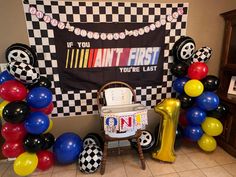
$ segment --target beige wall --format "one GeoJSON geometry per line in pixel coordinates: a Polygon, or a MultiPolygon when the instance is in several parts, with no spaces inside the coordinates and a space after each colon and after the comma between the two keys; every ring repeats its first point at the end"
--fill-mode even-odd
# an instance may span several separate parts
{"type": "MultiPolygon", "coordinates": [[[[217,75],[219,67],[220,59],[220,54],[222,45],[223,35],[224,22],[222,18],[219,14],[236,8],[236,0],[223,0],[219,1],[213,0],[190,0],[186,1],[180,0],[164,0],[160,1],[148,0],[146,2],[152,2],[156,3],[165,2],[171,3],[178,2],[189,2],[189,10],[187,30],[187,35],[192,37],[195,41],[198,48],[204,46],[208,46],[212,48],[214,53],[211,59],[208,63],[209,70],[209,74],[217,75]]],[[[21,0],[0,0],[0,19],[1,23],[0,36],[0,63],[5,62],[5,49],[13,43],[19,42],[28,44],[28,40],[27,35],[26,26],[21,0]]],[[[71,131],[76,132],[83,136],[88,132],[94,131],[98,132],[100,127],[99,122],[97,116],[86,116],[78,118],[75,117],[71,118],[57,119],[53,119],[55,125],[52,132],[56,135],[60,134],[65,131],[71,131]]],[[[149,115],[150,122],[158,121],[158,116],[150,110],[149,115]]],[[[153,129],[155,123],[150,125],[150,129],[153,129]]],[[[133,2],[144,2],[143,0],[137,0],[133,2]]],[[[126,0],[115,0],[121,2],[126,0]]]]}

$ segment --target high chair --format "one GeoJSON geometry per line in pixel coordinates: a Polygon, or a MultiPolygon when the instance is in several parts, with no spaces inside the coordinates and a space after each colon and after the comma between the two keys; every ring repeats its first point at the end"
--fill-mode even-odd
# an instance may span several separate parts
{"type": "Polygon", "coordinates": [[[141,163],[141,167],[144,171],[146,167],[145,165],[144,158],[142,150],[139,139],[141,135],[141,129],[143,126],[143,121],[146,125],[146,116],[147,112],[146,108],[142,105],[136,103],[136,95],[134,91],[131,86],[124,82],[118,81],[113,81],[108,83],[101,87],[97,94],[97,100],[99,113],[102,121],[103,129],[104,146],[103,155],[100,172],[102,176],[105,171],[106,162],[108,153],[108,142],[113,141],[127,140],[135,138],[137,142],[138,152],[141,163]]]}

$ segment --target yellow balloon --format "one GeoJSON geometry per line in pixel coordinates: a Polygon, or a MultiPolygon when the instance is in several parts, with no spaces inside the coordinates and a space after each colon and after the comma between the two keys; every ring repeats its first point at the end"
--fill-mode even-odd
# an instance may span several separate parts
{"type": "Polygon", "coordinates": [[[201,124],[203,125],[201,125],[203,130],[207,135],[212,136],[217,136],[221,134],[223,130],[223,126],[221,122],[217,119],[212,117],[206,117],[205,121],[201,124]]]}
{"type": "Polygon", "coordinates": [[[210,152],[215,150],[217,146],[216,140],[214,139],[215,138],[206,134],[203,134],[201,138],[198,140],[198,144],[202,150],[207,151],[205,152],[210,152]]]}
{"type": "Polygon", "coordinates": [[[186,83],[184,86],[184,90],[187,95],[191,97],[196,97],[202,94],[203,90],[204,90],[204,86],[203,85],[199,80],[193,79],[191,80],[190,80],[187,82],[186,83]]]}
{"type": "Polygon", "coordinates": [[[3,100],[0,104],[0,118],[2,118],[2,112],[5,107],[9,102],[4,100],[4,102],[3,100]]]}
{"type": "Polygon", "coordinates": [[[152,157],[156,159],[168,162],[174,162],[176,158],[175,154],[174,153],[174,145],[176,133],[176,130],[178,122],[180,107],[180,102],[178,99],[172,98],[168,98],[163,100],[163,101],[156,105],[156,107],[154,108],[157,113],[161,114],[163,118],[162,123],[161,129],[160,129],[158,142],[161,142],[160,147],[159,149],[152,153],[152,157]]]}
{"type": "Polygon", "coordinates": [[[34,172],[34,171],[36,168],[38,164],[38,158],[36,154],[35,153],[31,153],[25,152],[23,153],[17,157],[15,161],[14,162],[14,166],[13,164],[14,171],[17,175],[21,176],[25,176],[29,175],[34,172]]]}
{"type": "Polygon", "coordinates": [[[49,121],[49,126],[45,132],[42,133],[45,134],[51,131],[52,127],[53,127],[53,123],[52,119],[49,119],[50,123],[49,121]]]}

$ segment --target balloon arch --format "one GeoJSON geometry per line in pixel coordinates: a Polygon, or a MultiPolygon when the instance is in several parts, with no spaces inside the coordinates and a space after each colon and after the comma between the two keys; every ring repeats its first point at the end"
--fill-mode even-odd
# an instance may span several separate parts
{"type": "Polygon", "coordinates": [[[26,176],[32,173],[37,169],[42,170],[46,170],[53,166],[55,161],[61,164],[68,164],[74,162],[80,158],[81,164],[80,170],[89,173],[96,171],[101,162],[102,154],[101,148],[91,141],[87,141],[86,147],[84,146],[81,138],[74,133],[65,133],[58,137],[55,142],[55,137],[50,132],[53,126],[53,122],[48,116],[53,110],[54,106],[52,101],[51,82],[48,78],[41,76],[37,70],[33,66],[37,58],[37,56],[31,48],[24,44],[17,43],[10,46],[6,51],[6,58],[8,62],[7,69],[0,74],[0,96],[3,100],[0,104],[0,118],[3,118],[6,123],[2,126],[1,133],[5,141],[1,149],[3,155],[7,158],[16,158],[14,162],[14,170],[17,175],[26,176]],[[90,157],[89,161],[83,156],[90,157]],[[92,164],[95,160],[96,164],[92,164]]]}

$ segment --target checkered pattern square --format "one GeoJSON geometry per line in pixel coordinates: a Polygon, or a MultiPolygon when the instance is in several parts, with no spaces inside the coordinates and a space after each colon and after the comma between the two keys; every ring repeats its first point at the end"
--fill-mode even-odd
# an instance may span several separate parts
{"type": "Polygon", "coordinates": [[[56,53],[56,49],[54,41],[54,35],[52,26],[40,21],[28,12],[29,7],[33,6],[42,11],[43,13],[63,22],[80,23],[98,23],[103,22],[108,23],[113,22],[140,23],[153,23],[159,20],[164,23],[166,28],[163,73],[163,80],[162,85],[155,86],[139,87],[136,88],[137,100],[149,108],[153,108],[158,102],[167,97],[174,97],[175,93],[172,88],[172,83],[173,77],[169,71],[173,61],[171,50],[175,42],[182,36],[186,34],[187,13],[188,3],[175,3],[169,4],[163,3],[159,4],[149,3],[113,2],[99,2],[57,1],[24,0],[23,4],[26,20],[30,44],[36,51],[38,55],[38,64],[37,66],[40,71],[40,74],[47,77],[52,80],[52,88],[54,105],[55,107],[51,116],[54,117],[58,117],[93,114],[97,114],[96,94],[97,90],[82,90],[78,92],[71,91],[67,93],[60,88],[59,74],[56,53]],[[179,8],[183,8],[183,14],[174,19],[169,22],[165,20],[168,19],[172,13],[177,11],[179,8]]]}

